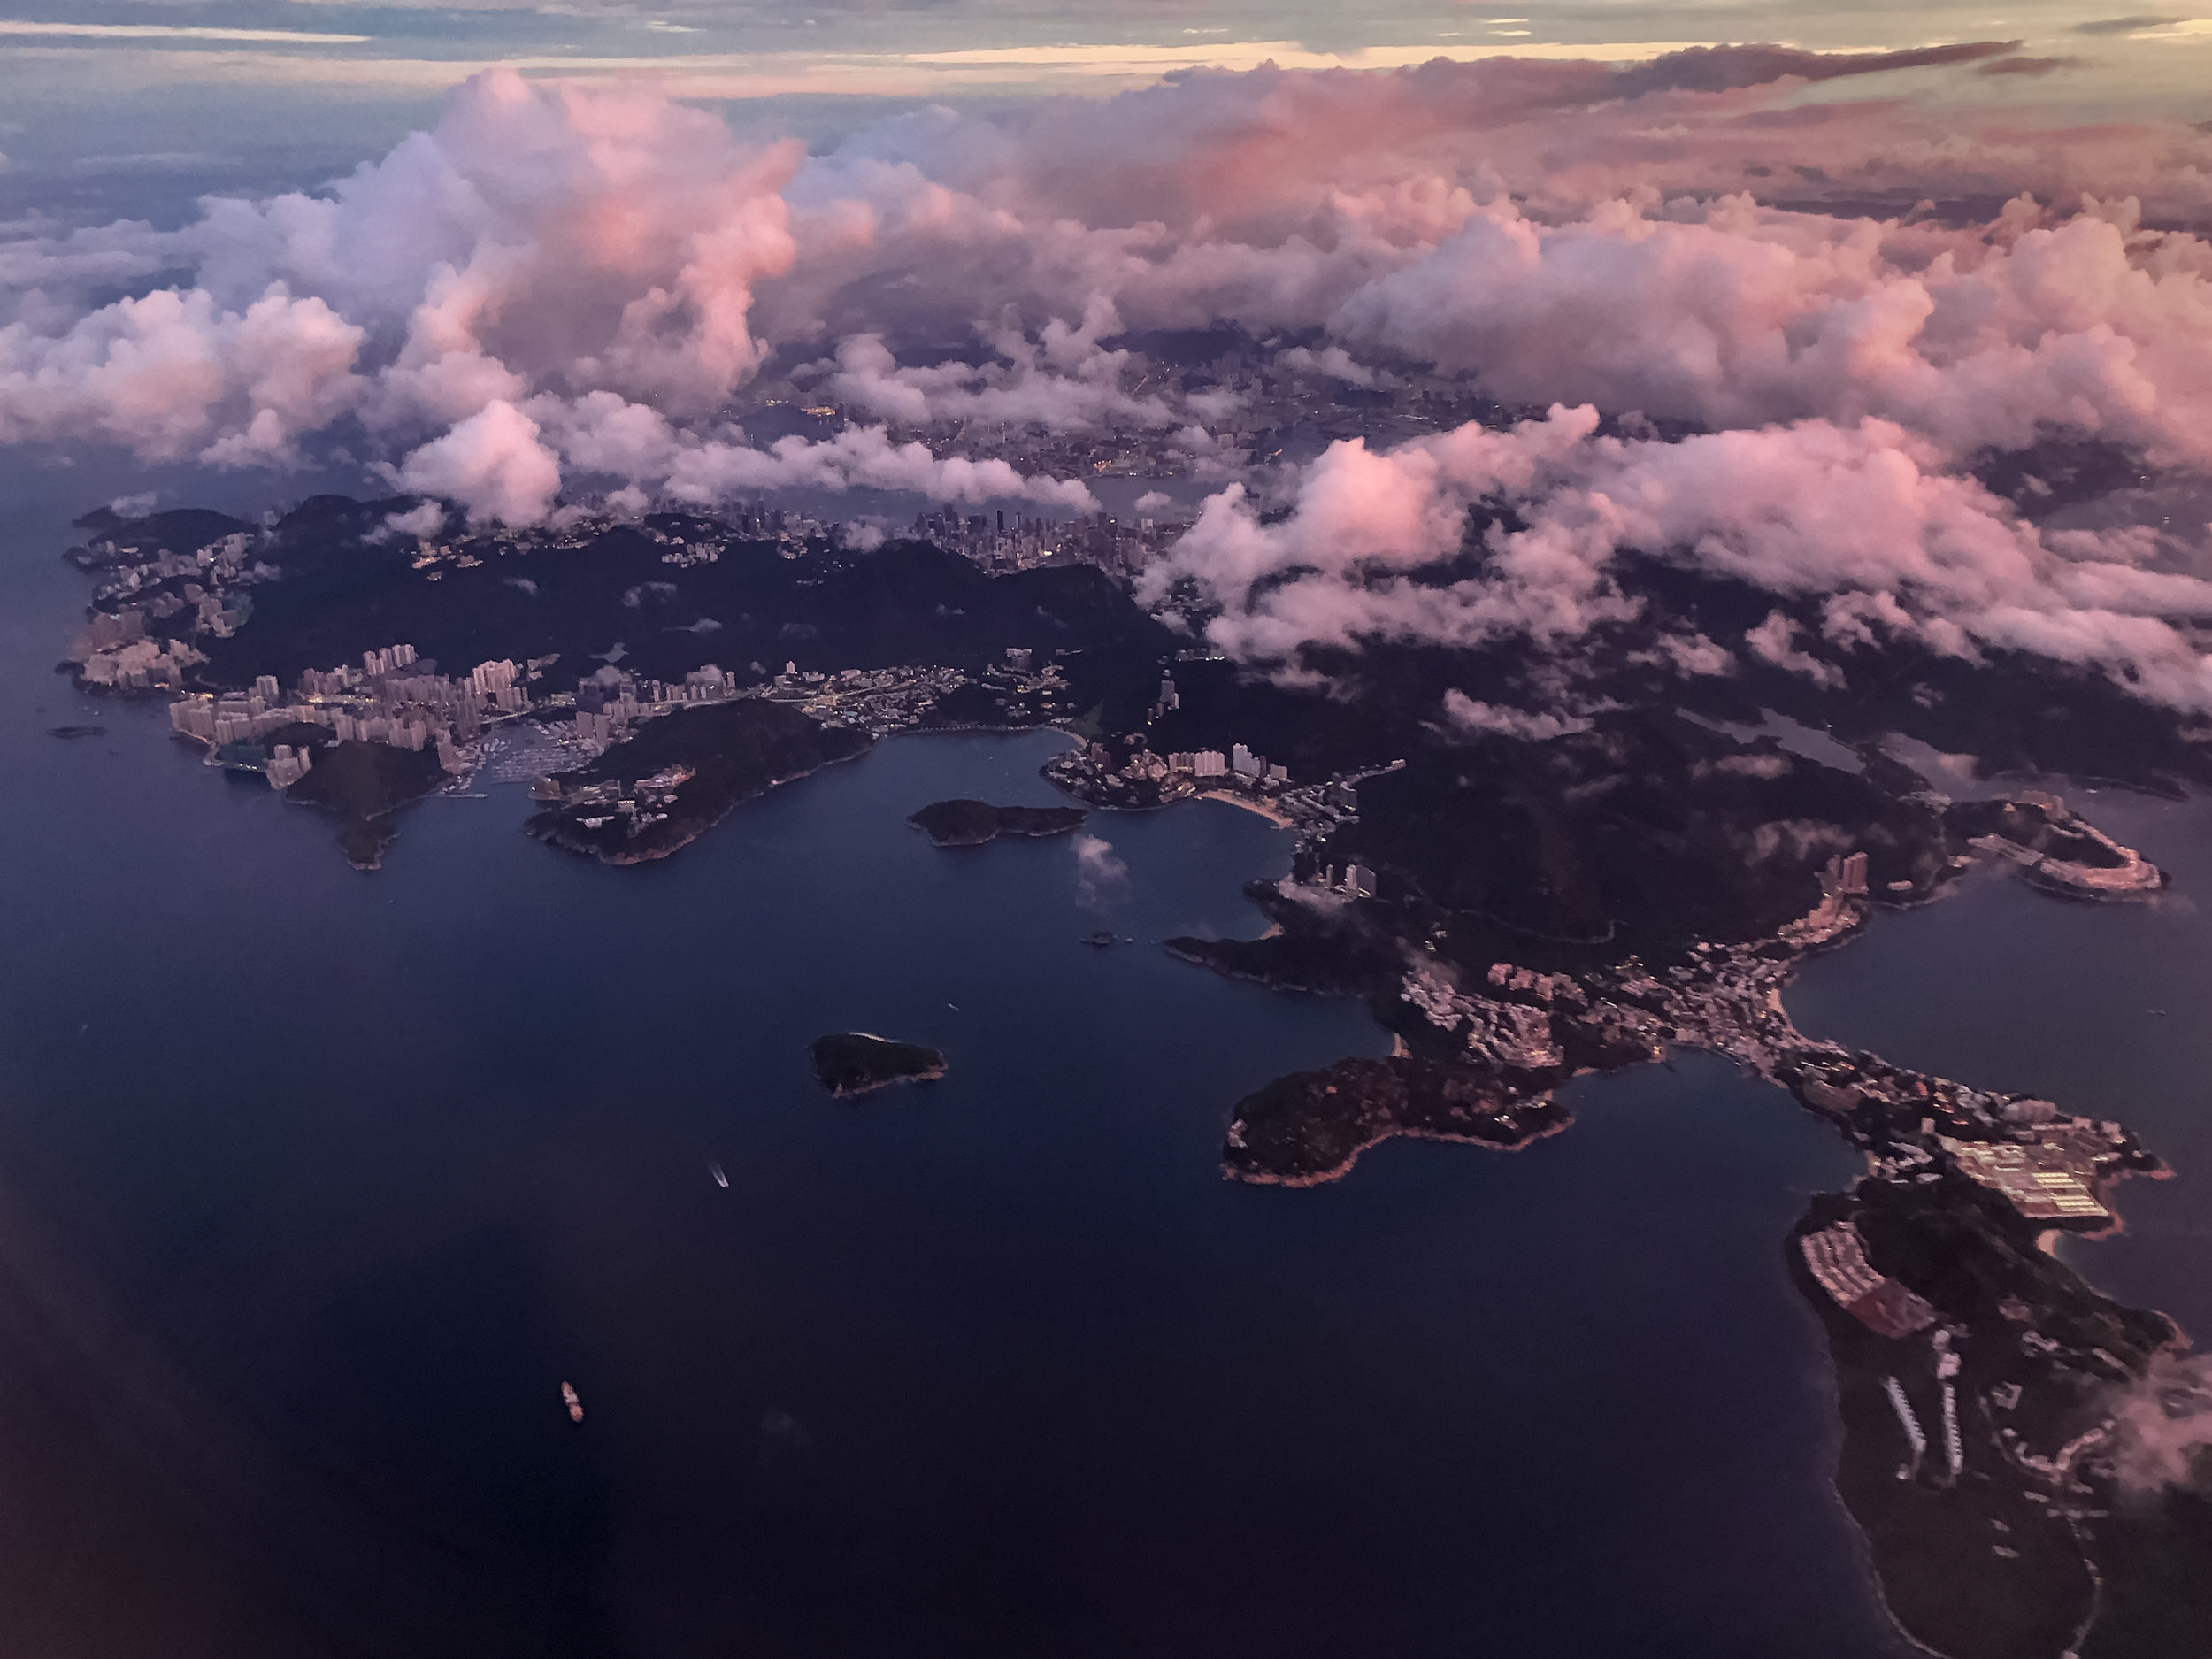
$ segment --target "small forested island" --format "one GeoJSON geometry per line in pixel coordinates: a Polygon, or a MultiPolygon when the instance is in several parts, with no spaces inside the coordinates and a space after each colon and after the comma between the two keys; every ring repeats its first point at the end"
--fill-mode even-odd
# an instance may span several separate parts
{"type": "Polygon", "coordinates": [[[1043,838],[1072,832],[1085,822],[1087,814],[1079,808],[1001,807],[970,799],[953,799],[931,803],[910,815],[908,821],[926,833],[935,847],[963,848],[981,846],[1002,837],[1043,838]]]}
{"type": "Polygon", "coordinates": [[[669,856],[694,840],[740,803],[789,780],[865,751],[872,741],[864,731],[823,725],[791,705],[761,697],[683,708],[641,725],[633,736],[614,744],[588,765],[549,779],[540,788],[551,801],[527,821],[526,831],[547,842],[615,864],[634,864],[669,856]]]}
{"type": "Polygon", "coordinates": [[[947,1059],[941,1052],[924,1046],[895,1041],[868,1033],[844,1033],[823,1036],[813,1043],[812,1056],[816,1076],[821,1086],[837,1098],[856,1098],[897,1083],[933,1080],[947,1075],[947,1059]]]}

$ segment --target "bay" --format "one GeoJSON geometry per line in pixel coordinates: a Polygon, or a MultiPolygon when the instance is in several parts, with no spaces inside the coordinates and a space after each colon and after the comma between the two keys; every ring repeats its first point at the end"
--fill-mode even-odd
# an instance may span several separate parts
{"type": "Polygon", "coordinates": [[[0,819],[0,1592],[20,1651],[70,1655],[1867,1655],[1891,1647],[1825,1478],[1834,1438],[1819,1333],[1786,1282],[1781,1240],[1809,1194],[1850,1179],[1854,1159],[1780,1094],[1704,1056],[1573,1087],[1576,1128],[1520,1154],[1393,1142],[1334,1187],[1295,1193],[1225,1183],[1217,1156],[1232,1102],[1273,1075],[1386,1047],[1358,1007],[1233,984],[1165,957],[1160,937],[1256,928],[1240,886],[1288,868],[1283,833],[1218,803],[1091,822],[1129,872],[1105,917],[1081,904],[1068,840],[939,852],[902,820],[941,796],[1046,805],[1052,736],[907,738],[751,804],[668,864],[610,871],[527,841],[518,787],[421,803],[379,873],[348,869],[321,818],[201,767],[152,706],[80,699],[45,671],[82,590],[53,558],[79,480],[29,479],[0,555],[0,751],[15,806],[0,819]],[[807,1077],[808,1041],[847,1027],[938,1045],[952,1061],[943,1082],[833,1103],[807,1077]],[[1101,951],[1081,942],[1103,920],[1133,942],[1101,951]],[[46,728],[85,721],[108,734],[64,742],[46,728]]]}

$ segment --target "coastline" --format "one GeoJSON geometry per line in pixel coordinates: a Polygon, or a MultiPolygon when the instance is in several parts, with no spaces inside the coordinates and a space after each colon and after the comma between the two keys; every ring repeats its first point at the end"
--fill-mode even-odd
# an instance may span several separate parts
{"type": "Polygon", "coordinates": [[[1215,790],[1200,790],[1187,799],[1216,801],[1240,808],[1261,817],[1277,827],[1286,830],[1294,830],[1296,826],[1291,819],[1269,804],[1232,792],[1215,790]]]}
{"type": "Polygon", "coordinates": [[[1402,1139],[1480,1147],[1500,1154],[1516,1154],[1571,1129],[1577,1121],[1571,1113],[1563,1113],[1559,1119],[1514,1141],[1501,1141],[1473,1134],[1420,1127],[1392,1127],[1378,1133],[1352,1150],[1339,1166],[1305,1175],[1282,1175],[1261,1170],[1245,1171],[1223,1162],[1224,1175],[1243,1185],[1300,1190],[1333,1184],[1349,1173],[1363,1154],[1388,1141],[1402,1139]]]}
{"type": "Polygon", "coordinates": [[[826,1092],[834,1099],[846,1100],[863,1098],[886,1089],[909,1084],[941,1080],[949,1075],[949,1063],[942,1063],[929,1069],[856,1086],[829,1087],[826,1092]]]}
{"type": "Polygon", "coordinates": [[[738,807],[759,799],[788,784],[814,775],[830,766],[857,761],[872,752],[873,741],[847,755],[832,757],[803,770],[775,778],[758,787],[729,799],[713,815],[662,845],[640,852],[610,853],[562,838],[558,824],[541,830],[525,825],[523,833],[549,846],[591,857],[609,867],[634,867],[663,860],[685,849],[725,820],[738,807]]]}

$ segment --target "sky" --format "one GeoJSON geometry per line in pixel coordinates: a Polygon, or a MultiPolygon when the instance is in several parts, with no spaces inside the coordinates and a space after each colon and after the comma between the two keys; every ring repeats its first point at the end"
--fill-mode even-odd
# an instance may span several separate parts
{"type": "Polygon", "coordinates": [[[725,4],[370,7],[289,0],[0,2],[0,448],[57,465],[87,446],[269,480],[350,465],[367,487],[449,499],[480,522],[542,523],[588,491],[621,509],[715,504],[777,488],[908,490],[944,501],[1094,506],[1081,477],[913,441],[964,425],[1052,439],[1141,431],[1217,492],[1144,594],[1201,597],[1215,644],[1260,663],[1383,634],[1470,645],[1517,636],[1555,654],[1631,615],[1615,562],[1637,549],[1721,570],[1798,603],[1740,640],[1661,642],[1683,673],[1724,673],[1749,655],[1839,686],[1851,652],[1894,637],[1959,657],[2015,649],[2078,664],[2188,712],[2212,714],[2212,675],[2194,641],[2212,612],[2208,525],[2150,494],[2096,524],[2042,522],[1977,482],[1978,458],[2062,440],[2101,445],[2147,477],[2194,488],[2212,459],[2212,19],[2057,5],[1412,7],[875,5],[774,12],[725,4]],[[1471,380],[1528,419],[1262,468],[1240,447],[1239,396],[1148,365],[1130,336],[1225,326],[1266,342],[1317,399],[1430,373],[1471,380]],[[785,384],[850,417],[833,440],[754,442],[734,414],[753,388],[785,384]],[[1479,576],[1439,588],[1418,573],[1458,545],[1471,503],[1505,499],[1519,515],[1479,576]]]}
{"type": "MultiPolygon", "coordinates": [[[[1640,60],[1685,44],[1770,41],[1823,50],[1886,50],[1962,40],[2019,40],[2027,57],[2052,63],[2032,89],[2039,99],[2108,112],[2196,107],[2212,80],[2212,20],[2153,3],[2127,12],[2073,0],[1993,5],[1882,3],[1836,7],[1761,0],[1681,5],[1607,0],[1515,5],[1390,0],[1355,6],[1227,0],[1102,5],[1060,0],[873,0],[791,6],[693,0],[644,6],[599,0],[438,0],[438,4],[363,5],[342,0],[0,0],[0,141],[15,191],[160,211],[162,201],[224,177],[266,180],[330,168],[421,123],[440,92],[494,62],[534,76],[653,77],[674,95],[741,102],[739,119],[764,119],[818,139],[902,103],[1002,103],[1047,89],[1116,91],[1188,65],[1386,66],[1444,55],[1463,59],[1491,53],[1640,60]]],[[[1944,94],[1970,104],[2017,96],[2019,88],[1961,80],[1944,94]]]]}

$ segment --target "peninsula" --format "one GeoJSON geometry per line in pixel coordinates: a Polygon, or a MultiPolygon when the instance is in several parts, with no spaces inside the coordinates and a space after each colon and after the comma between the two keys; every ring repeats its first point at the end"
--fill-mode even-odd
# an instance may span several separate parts
{"type": "MultiPolygon", "coordinates": [[[[402,807],[443,787],[448,778],[434,751],[350,740],[331,742],[319,728],[310,727],[321,744],[302,739],[299,753],[311,759],[282,790],[288,800],[323,810],[339,818],[338,844],[355,867],[371,871],[380,866],[382,854],[397,837],[396,814],[402,807]]],[[[280,761],[292,754],[288,745],[279,756],[280,761]]]]}
{"type": "Polygon", "coordinates": [[[1183,958],[1282,987],[1362,996],[1402,1052],[1282,1078],[1235,1103],[1223,1144],[1224,1172],[1240,1180],[1297,1187],[1342,1178],[1363,1149],[1395,1133],[1514,1148],[1568,1126],[1553,1091],[1574,1076],[1662,1060],[1676,1046],[1714,1050],[1775,1083],[1865,1156],[1869,1173],[1847,1192],[1817,1196],[1786,1244],[1791,1275],[1826,1331],[1843,1425],[1836,1488],[1863,1536],[1890,1614],[1917,1643],[1951,1659],[2154,1659],[2177,1629],[2212,1629],[2212,1478],[2146,1500],[2121,1490],[2124,1402],[2147,1395],[2185,1340],[2163,1317],[2103,1297],[2041,1246],[2049,1234],[2111,1229],[2117,1182],[2163,1168],[2125,1127],[2024,1094],[1990,1093],[1799,1033],[1780,993],[1806,956],[1847,943],[1876,906],[1939,899],[1977,864],[2018,870],[2040,889],[2079,900],[2141,900],[2162,889],[2164,874],[2041,790],[1955,804],[1878,751],[1858,774],[1792,756],[1740,750],[1694,726],[1621,715],[1588,735],[1544,745],[1559,793],[1542,821],[1542,877],[1517,893],[1481,887],[1500,851],[1454,813],[1490,808],[1398,774],[1362,786],[1357,817],[1339,816],[1302,849],[1294,878],[1249,889],[1276,926],[1256,941],[1171,941],[1183,958]],[[1678,863],[1757,824],[1793,823],[1801,849],[1837,848],[1808,872],[1796,854],[1729,872],[1678,863]],[[1602,803],[1626,756],[1647,795],[1640,823],[1602,803]],[[1608,849],[1607,877],[1583,884],[1593,842],[1608,849]],[[1329,858],[1373,861],[1349,887],[1329,858]],[[1676,828],[1703,812],[1715,821],[1686,841],[1676,828]]]}
{"type": "Polygon", "coordinates": [[[669,856],[688,844],[741,803],[827,764],[864,753],[872,740],[850,727],[826,726],[786,703],[757,697],[683,709],[644,725],[583,767],[542,780],[538,794],[547,803],[526,824],[527,832],[546,842],[614,864],[635,864],[669,856]]]}

